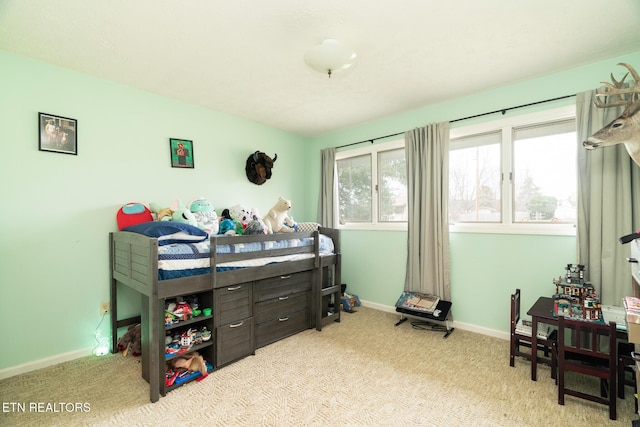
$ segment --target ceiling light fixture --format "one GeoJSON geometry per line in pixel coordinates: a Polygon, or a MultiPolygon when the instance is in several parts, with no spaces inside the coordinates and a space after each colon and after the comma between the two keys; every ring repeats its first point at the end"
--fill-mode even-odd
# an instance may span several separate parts
{"type": "Polygon", "coordinates": [[[333,39],[326,39],[320,44],[313,47],[305,54],[304,59],[307,64],[316,71],[323,73],[327,73],[330,79],[332,74],[352,68],[355,65],[357,56],[355,52],[350,48],[341,43],[337,40],[333,39]]]}

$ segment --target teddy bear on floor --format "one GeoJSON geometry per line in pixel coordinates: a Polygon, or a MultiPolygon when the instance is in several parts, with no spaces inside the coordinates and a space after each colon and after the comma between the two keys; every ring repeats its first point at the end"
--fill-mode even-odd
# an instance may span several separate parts
{"type": "Polygon", "coordinates": [[[129,350],[131,350],[131,354],[136,357],[141,355],[141,324],[136,324],[129,327],[127,332],[122,336],[118,342],[117,347],[119,351],[123,352],[123,356],[127,356],[129,350]]]}
{"type": "Polygon", "coordinates": [[[280,232],[294,232],[294,222],[289,218],[288,213],[292,206],[290,201],[280,196],[278,201],[263,218],[263,221],[267,228],[268,234],[280,232]]]}

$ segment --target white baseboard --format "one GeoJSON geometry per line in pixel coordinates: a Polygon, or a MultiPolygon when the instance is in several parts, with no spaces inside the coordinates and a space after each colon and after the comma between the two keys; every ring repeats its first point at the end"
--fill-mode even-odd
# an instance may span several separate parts
{"type": "Polygon", "coordinates": [[[7,368],[0,370],[0,380],[44,368],[56,365],[65,362],[88,356],[92,354],[93,348],[89,348],[61,354],[60,354],[46,358],[7,368]]]}
{"type": "MultiPolygon", "coordinates": [[[[500,339],[509,340],[509,333],[507,332],[499,331],[471,324],[455,321],[455,319],[450,322],[450,327],[457,328],[484,335],[495,337],[500,339]]],[[[364,300],[360,300],[363,306],[394,314],[401,315],[401,314],[395,311],[395,306],[388,306],[364,300]]]]}

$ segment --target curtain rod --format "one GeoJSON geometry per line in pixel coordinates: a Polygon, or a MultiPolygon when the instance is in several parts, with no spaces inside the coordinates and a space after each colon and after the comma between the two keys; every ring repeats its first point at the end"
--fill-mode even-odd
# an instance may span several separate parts
{"type": "MultiPolygon", "coordinates": [[[[572,94],[563,96],[535,102],[521,105],[483,113],[461,118],[450,120],[449,123],[452,123],[471,119],[497,113],[502,113],[503,116],[507,111],[531,106],[564,99],[569,98],[576,96],[576,94],[572,94]]],[[[339,146],[335,147],[337,149],[360,144],[367,142],[373,143],[374,141],[404,134],[406,132],[401,132],[374,138],[352,143],[339,146]]]]}

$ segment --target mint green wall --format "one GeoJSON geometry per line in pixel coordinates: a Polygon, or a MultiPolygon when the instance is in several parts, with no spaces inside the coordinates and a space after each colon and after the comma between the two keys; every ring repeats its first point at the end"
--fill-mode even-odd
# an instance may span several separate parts
{"type": "MultiPolygon", "coordinates": [[[[451,233],[451,281],[454,321],[467,323],[476,328],[502,332],[508,332],[509,296],[518,286],[523,290],[523,308],[531,305],[538,296],[553,294],[552,278],[563,273],[565,264],[576,262],[576,237],[451,233]]],[[[607,81],[612,70],[618,73],[623,70],[617,63],[624,62],[640,67],[640,52],[580,67],[512,85],[490,89],[484,92],[391,116],[316,138],[309,149],[310,159],[321,148],[338,146],[404,131],[430,123],[451,120],[576,93],[597,87],[601,81],[607,81]]],[[[406,262],[406,232],[343,231],[343,283],[363,300],[392,308],[403,288],[406,262]]],[[[576,101],[572,98],[507,112],[514,115],[571,104],[576,101]]],[[[452,124],[453,127],[500,118],[500,113],[495,115],[452,124]]],[[[309,164],[310,177],[319,177],[319,159],[309,164]]],[[[318,178],[310,181],[309,191],[319,188],[318,178]]],[[[317,200],[310,200],[309,212],[317,211],[317,200]]]]}
{"type": "MultiPolygon", "coordinates": [[[[69,353],[81,355],[94,346],[93,332],[100,319],[98,312],[100,301],[109,301],[108,232],[116,230],[115,213],[122,204],[131,201],[168,203],[176,197],[186,202],[200,196],[207,197],[218,210],[241,203],[266,212],[280,195],[293,199],[293,215],[297,221],[315,220],[319,183],[319,149],[406,130],[431,122],[447,120],[586,90],[605,80],[618,61],[640,64],[640,52],[545,77],[400,114],[310,140],[235,117],[211,111],[0,51],[0,113],[5,151],[0,171],[6,208],[0,227],[0,299],[6,324],[0,331],[0,370],[69,353]],[[37,151],[38,111],[78,119],[78,157],[37,151]],[[244,162],[249,153],[258,149],[279,155],[272,181],[257,187],[244,178],[244,162]],[[171,169],[167,144],[170,136],[194,140],[195,170],[171,169]]],[[[522,283],[525,305],[541,293],[549,293],[549,281],[574,259],[574,237],[508,236],[456,234],[451,236],[452,288],[455,320],[499,331],[507,331],[508,294],[522,283]],[[521,270],[528,274],[526,279],[510,277],[521,270]]],[[[397,232],[344,231],[343,235],[344,283],[364,300],[392,307],[403,286],[406,257],[406,234],[397,232]]],[[[135,313],[140,299],[132,292],[123,292],[120,301],[129,315],[135,313]]],[[[105,324],[100,328],[108,335],[105,324]]]]}
{"type": "MultiPolygon", "coordinates": [[[[93,332],[100,320],[99,311],[100,301],[109,301],[109,265],[108,232],[117,231],[115,216],[119,206],[130,201],[168,203],[177,197],[186,203],[200,196],[207,197],[218,211],[236,204],[243,204],[266,213],[281,195],[293,200],[292,214],[297,221],[311,220],[305,211],[306,186],[299,176],[304,176],[305,139],[248,121],[154,95],[26,58],[0,51],[0,113],[4,151],[0,173],[3,201],[6,205],[0,227],[0,296],[4,326],[0,331],[0,370],[61,354],[85,351],[94,347],[93,332]],[[38,151],[38,111],[78,119],[78,156],[38,151]],[[278,154],[273,178],[261,187],[246,180],[244,169],[247,156],[257,149],[278,154]],[[194,140],[195,169],[170,168],[169,142],[170,137],[194,140]]],[[[141,300],[132,291],[120,299],[126,311],[135,312],[141,300]]],[[[104,320],[102,331],[109,333],[108,321],[104,320]]]]}

